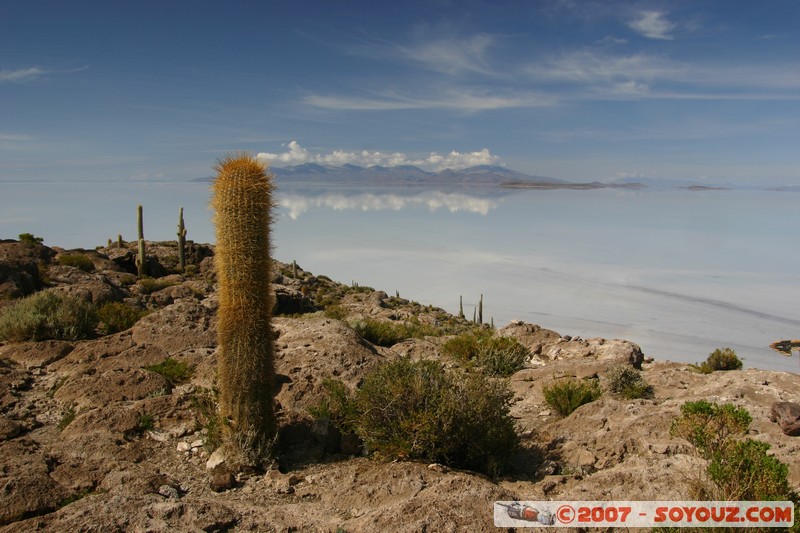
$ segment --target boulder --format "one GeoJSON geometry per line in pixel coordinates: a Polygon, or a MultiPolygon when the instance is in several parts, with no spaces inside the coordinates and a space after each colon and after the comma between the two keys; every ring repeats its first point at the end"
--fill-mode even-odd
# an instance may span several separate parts
{"type": "Polygon", "coordinates": [[[40,273],[40,266],[48,263],[56,253],[46,246],[25,244],[15,241],[0,241],[0,299],[17,298],[30,294],[42,288],[43,284],[40,273]]]}
{"type": "Polygon", "coordinates": [[[770,420],[777,423],[785,435],[792,436],[800,436],[800,404],[791,402],[777,402],[772,405],[771,410],[770,420]]]}

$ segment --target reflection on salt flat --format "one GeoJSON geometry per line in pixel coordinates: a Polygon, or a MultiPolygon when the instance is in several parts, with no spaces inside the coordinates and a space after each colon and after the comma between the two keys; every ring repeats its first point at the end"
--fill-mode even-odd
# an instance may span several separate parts
{"type": "Polygon", "coordinates": [[[290,218],[295,219],[312,208],[326,208],[338,211],[350,210],[373,211],[397,211],[409,208],[426,208],[432,212],[443,209],[452,213],[459,212],[467,212],[485,215],[491,210],[498,207],[499,201],[475,197],[460,193],[448,193],[437,191],[427,191],[416,195],[408,196],[396,194],[378,194],[368,193],[352,195],[346,195],[338,193],[330,193],[317,196],[310,196],[290,193],[280,196],[279,205],[287,210],[290,218]]]}

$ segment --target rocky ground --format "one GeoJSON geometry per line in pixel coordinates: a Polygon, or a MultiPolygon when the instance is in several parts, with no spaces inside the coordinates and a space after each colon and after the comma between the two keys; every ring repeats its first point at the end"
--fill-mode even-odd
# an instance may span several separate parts
{"type": "Polygon", "coordinates": [[[214,448],[215,311],[217,306],[211,247],[189,243],[187,273],[176,274],[176,243],[148,243],[148,269],[159,284],[136,279],[133,245],[72,251],[0,240],[0,312],[19,298],[40,290],[69,293],[92,303],[118,302],[150,312],[129,329],[90,340],[7,343],[0,350],[0,531],[347,531],[493,531],[492,501],[499,500],[536,500],[683,499],[703,466],[686,441],[669,436],[669,426],[686,400],[705,399],[744,406],[753,416],[749,437],[771,443],[774,455],[789,466],[791,486],[800,488],[800,437],[787,435],[769,416],[774,402],[800,402],[800,374],[748,370],[699,374],[684,364],[647,360],[638,346],[626,341],[570,337],[529,324],[514,322],[495,333],[519,339],[533,354],[525,368],[508,378],[515,397],[512,410],[524,445],[512,472],[497,480],[435,464],[384,462],[361,456],[353,443],[341,442],[307,413],[321,397],[323,380],[333,376],[355,387],[372,366],[401,357],[444,360],[440,352],[447,335],[404,340],[390,347],[375,346],[357,335],[350,324],[361,317],[458,329],[467,323],[442,311],[367,288],[345,286],[290,265],[278,264],[272,281],[276,292],[277,397],[281,427],[278,460],[265,474],[238,473],[235,479],[219,479],[219,472],[206,467],[214,448]],[[639,366],[654,389],[653,399],[624,400],[607,393],[563,419],[547,407],[541,388],[564,376],[602,377],[610,366],[622,363],[639,366]],[[169,358],[187,363],[192,372],[187,381],[177,384],[147,368],[169,358]],[[63,255],[87,256],[92,269],[61,265],[63,255]]]}

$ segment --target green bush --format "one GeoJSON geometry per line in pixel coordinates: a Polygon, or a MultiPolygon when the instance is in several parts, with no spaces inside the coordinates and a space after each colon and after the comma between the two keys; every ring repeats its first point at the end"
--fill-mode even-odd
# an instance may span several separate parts
{"type": "Polygon", "coordinates": [[[354,425],[357,418],[357,413],[355,408],[354,397],[345,384],[340,381],[332,379],[325,379],[322,384],[324,391],[324,395],[321,401],[317,404],[309,408],[310,415],[318,419],[328,419],[340,430],[346,433],[352,433],[354,430],[354,425]]]}
{"type": "Polygon", "coordinates": [[[100,329],[103,334],[111,334],[126,330],[133,326],[139,319],[147,315],[148,311],[135,308],[120,302],[109,302],[100,307],[97,312],[100,323],[100,329]]]}
{"type": "Polygon", "coordinates": [[[648,384],[642,376],[640,371],[626,364],[621,364],[611,368],[606,374],[608,382],[608,389],[612,392],[621,396],[627,399],[652,398],[653,394],[653,390],[652,386],[648,384]]]}
{"type": "Polygon", "coordinates": [[[706,361],[700,364],[692,365],[694,369],[704,374],[708,374],[715,371],[720,371],[737,370],[743,368],[743,363],[732,348],[719,348],[710,354],[706,361]]]}
{"type": "Polygon", "coordinates": [[[343,320],[349,315],[346,309],[340,305],[336,304],[330,304],[324,307],[324,315],[329,318],[337,320],[343,320]]]}
{"type": "Polygon", "coordinates": [[[474,363],[478,365],[485,374],[495,376],[497,375],[507,377],[524,368],[525,361],[531,355],[529,350],[515,339],[507,337],[493,337],[491,332],[480,331],[474,332],[468,332],[449,339],[442,347],[442,353],[466,364],[474,363]]]}
{"type": "Polygon", "coordinates": [[[362,439],[367,449],[386,459],[424,460],[496,475],[509,465],[511,457],[519,443],[514,424],[509,412],[512,395],[504,383],[486,378],[481,374],[461,375],[449,374],[435,361],[412,362],[405,358],[378,367],[366,377],[361,387],[352,396],[343,385],[327,386],[333,393],[317,410],[317,414],[326,414],[344,431],[353,431],[362,439]]]}
{"type": "Polygon", "coordinates": [[[709,461],[707,468],[708,482],[697,487],[698,498],[731,501],[796,500],[797,496],[788,485],[788,467],[773,456],[768,455],[770,444],[750,439],[743,439],[752,420],[746,409],[729,404],[721,405],[702,400],[683,404],[681,408],[681,415],[672,422],[671,434],[685,438],[696,448],[701,457],[709,461]]]}
{"type": "Polygon", "coordinates": [[[719,489],[726,500],[758,501],[763,500],[786,500],[791,490],[788,484],[788,467],[773,456],[768,455],[770,444],[750,439],[731,442],[720,451],[714,454],[708,468],[708,474],[719,489]]]}
{"type": "Polygon", "coordinates": [[[427,336],[437,336],[442,334],[442,330],[434,326],[427,325],[416,322],[406,323],[371,319],[370,318],[359,320],[352,324],[352,327],[357,334],[366,340],[379,346],[390,347],[404,340],[411,338],[419,338],[427,336]]]}
{"type": "Polygon", "coordinates": [[[159,291],[176,284],[175,282],[169,280],[150,278],[142,278],[136,283],[141,289],[143,293],[148,294],[159,291]]]}
{"type": "Polygon", "coordinates": [[[63,254],[58,257],[59,265],[75,267],[85,272],[91,272],[95,270],[94,264],[89,258],[84,255],[78,254],[63,254]]]}
{"type": "Polygon", "coordinates": [[[19,243],[33,246],[34,245],[38,245],[43,242],[43,238],[37,237],[30,233],[23,233],[18,236],[19,243]]]}
{"type": "Polygon", "coordinates": [[[596,400],[601,396],[602,392],[597,382],[593,380],[581,380],[574,378],[561,379],[543,388],[543,392],[546,402],[562,416],[566,417],[579,407],[585,404],[596,400]]]}
{"type": "Polygon", "coordinates": [[[164,361],[155,365],[145,366],[145,369],[162,375],[172,386],[188,381],[190,379],[192,372],[189,366],[186,362],[167,357],[164,361]]]}
{"type": "Polygon", "coordinates": [[[64,414],[58,424],[57,427],[59,431],[63,431],[67,426],[73,422],[76,417],[76,413],[73,408],[69,408],[64,414]]]}
{"type": "Polygon", "coordinates": [[[15,342],[49,340],[47,339],[76,340],[94,337],[98,321],[96,309],[91,304],[74,297],[48,291],[36,293],[21,300],[4,310],[0,316],[0,339],[15,342]]]}
{"type": "Polygon", "coordinates": [[[138,430],[141,432],[152,430],[155,426],[155,419],[154,415],[147,413],[143,413],[139,415],[138,424],[138,430]]]}
{"type": "Polygon", "coordinates": [[[752,420],[746,409],[730,404],[721,405],[703,400],[685,403],[681,407],[681,415],[672,422],[670,433],[674,436],[685,438],[696,448],[704,458],[709,459],[716,453],[723,449],[732,438],[744,435],[752,420]]]}

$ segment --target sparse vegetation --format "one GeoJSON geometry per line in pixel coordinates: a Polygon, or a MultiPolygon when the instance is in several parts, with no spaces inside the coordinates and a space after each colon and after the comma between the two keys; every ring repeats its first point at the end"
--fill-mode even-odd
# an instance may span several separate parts
{"type": "Polygon", "coordinates": [[[478,329],[459,335],[447,341],[442,348],[442,353],[465,364],[476,364],[488,375],[497,375],[507,377],[524,368],[524,363],[530,356],[530,351],[516,340],[508,337],[493,337],[491,331],[478,329]]]}
{"type": "Polygon", "coordinates": [[[567,378],[557,380],[551,384],[543,388],[543,393],[546,401],[556,412],[565,417],[568,416],[579,407],[596,400],[603,394],[596,380],[584,380],[573,378],[567,378]]]}
{"type": "Polygon", "coordinates": [[[139,415],[138,426],[138,431],[143,432],[148,431],[153,429],[155,424],[155,419],[154,415],[147,413],[143,413],[139,415]]]}
{"type": "Polygon", "coordinates": [[[197,429],[201,430],[203,437],[203,446],[206,451],[212,452],[222,445],[222,433],[221,422],[218,414],[217,391],[203,388],[199,388],[191,398],[191,401],[196,423],[197,429]]]}
{"type": "Polygon", "coordinates": [[[404,358],[378,367],[366,377],[361,387],[352,395],[343,384],[327,384],[328,398],[315,410],[316,414],[328,417],[343,431],[352,431],[362,439],[367,448],[383,458],[433,461],[495,475],[508,466],[512,454],[518,447],[518,437],[509,411],[512,394],[503,382],[487,378],[481,374],[458,374],[446,372],[441,365],[433,361],[412,362],[404,358]]]}
{"type": "Polygon", "coordinates": [[[349,315],[346,309],[340,305],[336,304],[330,304],[325,307],[324,311],[324,315],[329,318],[337,320],[343,320],[349,315]]]}
{"type": "Polygon", "coordinates": [[[692,497],[700,499],[719,500],[797,500],[788,483],[788,467],[768,453],[770,445],[764,442],[743,438],[752,419],[746,409],[730,404],[721,405],[702,400],[683,404],[681,408],[681,415],[672,422],[671,434],[687,439],[695,448],[702,458],[708,460],[706,481],[696,483],[692,497]]]}
{"type": "Polygon", "coordinates": [[[148,294],[162,290],[176,284],[174,281],[164,279],[148,278],[146,277],[139,280],[137,284],[141,289],[143,293],[148,294]]]}
{"type": "Polygon", "coordinates": [[[737,370],[742,368],[743,364],[742,360],[738,357],[734,350],[730,348],[718,348],[711,353],[705,362],[698,364],[692,365],[693,369],[704,374],[708,374],[717,371],[737,370]]]}
{"type": "Polygon", "coordinates": [[[71,296],[46,291],[33,294],[18,301],[13,305],[5,309],[0,318],[0,339],[13,342],[37,341],[52,339],[75,340],[93,337],[98,323],[97,313],[95,307],[84,301],[71,296]]]}
{"type": "Polygon", "coordinates": [[[30,233],[23,233],[18,235],[18,239],[20,243],[32,246],[41,244],[43,241],[43,237],[37,237],[30,233]]]}
{"type": "Polygon", "coordinates": [[[626,364],[621,364],[610,368],[605,377],[608,381],[608,389],[612,392],[626,399],[652,398],[653,394],[653,387],[646,382],[640,371],[626,364]]]}
{"type": "Polygon", "coordinates": [[[100,307],[97,312],[100,323],[99,329],[102,334],[111,334],[126,330],[133,326],[138,320],[147,315],[150,311],[135,308],[126,304],[119,302],[109,302],[100,307]]]}
{"type": "Polygon", "coordinates": [[[62,254],[58,256],[58,261],[60,265],[77,268],[85,272],[93,272],[95,269],[94,265],[90,258],[84,255],[77,253],[72,253],[70,254],[62,254]]]}
{"type": "Polygon", "coordinates": [[[700,453],[704,458],[708,459],[723,449],[731,439],[743,436],[753,419],[746,410],[729,403],[721,405],[703,400],[684,403],[681,407],[681,415],[672,422],[670,433],[674,436],[681,437],[689,441],[700,453]]]}
{"type": "Polygon", "coordinates": [[[186,362],[167,357],[164,361],[155,365],[146,366],[145,369],[162,375],[172,386],[183,383],[189,380],[191,376],[192,370],[186,362]]]}
{"type": "Polygon", "coordinates": [[[407,323],[370,319],[368,318],[356,321],[351,325],[356,333],[367,341],[380,346],[390,347],[397,343],[410,338],[419,338],[427,336],[438,336],[444,333],[442,329],[437,327],[416,322],[407,323]]]}
{"type": "Polygon", "coordinates": [[[69,424],[73,422],[76,416],[75,410],[69,407],[65,412],[58,424],[57,427],[59,431],[63,431],[69,424]]]}

